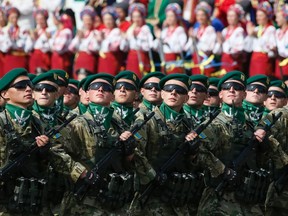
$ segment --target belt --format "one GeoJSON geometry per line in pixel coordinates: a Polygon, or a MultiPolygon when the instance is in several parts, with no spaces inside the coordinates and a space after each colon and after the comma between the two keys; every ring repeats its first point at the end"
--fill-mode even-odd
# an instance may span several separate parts
{"type": "Polygon", "coordinates": [[[12,51],[8,54],[10,54],[14,56],[26,56],[27,54],[23,51],[12,51]]]}

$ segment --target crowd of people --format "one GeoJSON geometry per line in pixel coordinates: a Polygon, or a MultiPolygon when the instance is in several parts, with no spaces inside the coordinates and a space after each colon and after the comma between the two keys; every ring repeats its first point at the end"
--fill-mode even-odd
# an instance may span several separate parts
{"type": "Polygon", "coordinates": [[[103,72],[115,75],[122,69],[132,70],[140,77],[156,69],[168,74],[173,73],[202,74],[219,77],[232,70],[240,70],[251,76],[257,74],[264,74],[270,77],[285,79],[288,73],[287,59],[288,55],[287,35],[288,7],[284,1],[276,1],[272,4],[267,1],[251,2],[252,13],[241,7],[241,1],[227,1],[221,2],[215,1],[215,5],[210,5],[205,1],[154,1],[149,3],[145,1],[134,2],[120,1],[113,4],[95,8],[96,1],[89,1],[79,15],[82,21],[82,26],[76,26],[75,15],[71,9],[64,9],[56,8],[52,13],[44,8],[38,3],[34,3],[33,15],[35,19],[35,24],[25,25],[25,18],[21,19],[20,5],[13,6],[13,1],[4,1],[0,13],[1,34],[0,70],[1,76],[13,68],[22,67],[33,73],[39,73],[52,69],[62,69],[78,80],[78,74],[95,74],[103,72]],[[49,16],[54,21],[48,25],[47,20],[49,16]]]}

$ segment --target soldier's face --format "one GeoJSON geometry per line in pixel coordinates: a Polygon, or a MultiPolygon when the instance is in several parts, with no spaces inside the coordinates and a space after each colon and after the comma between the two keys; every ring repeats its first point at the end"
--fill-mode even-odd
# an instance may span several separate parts
{"type": "Polygon", "coordinates": [[[221,101],[219,97],[219,93],[218,95],[216,95],[216,91],[218,91],[218,88],[215,86],[210,85],[208,89],[208,95],[203,104],[207,106],[220,106],[221,101]],[[209,91],[211,92],[213,93],[209,93],[209,91]]]}
{"type": "Polygon", "coordinates": [[[281,108],[287,104],[287,99],[284,97],[285,95],[284,91],[281,88],[273,86],[268,89],[268,95],[267,99],[264,103],[265,107],[269,110],[271,111],[277,108],[281,108]]]}
{"type": "Polygon", "coordinates": [[[188,105],[191,106],[198,108],[200,108],[203,104],[204,101],[207,97],[207,90],[205,86],[200,82],[196,81],[193,81],[192,84],[192,90],[190,87],[190,91],[188,93],[189,98],[187,102],[188,105]],[[206,92],[203,91],[206,90],[206,92]]]}
{"type": "Polygon", "coordinates": [[[14,86],[16,87],[11,87],[6,90],[5,89],[2,93],[3,98],[7,101],[7,103],[15,105],[21,107],[25,109],[31,105],[33,104],[32,88],[28,85],[24,85],[23,88],[21,88],[17,87],[16,83],[20,83],[22,81],[31,82],[29,78],[26,76],[20,76],[16,78],[10,86],[14,86]]]}
{"type": "Polygon", "coordinates": [[[81,87],[79,91],[80,98],[80,102],[85,105],[88,105],[89,101],[89,98],[87,92],[85,92],[81,87]]]}
{"type": "MultiPolygon", "coordinates": [[[[162,90],[161,92],[161,96],[164,102],[170,107],[176,111],[178,111],[178,113],[183,106],[183,104],[187,102],[188,98],[188,94],[180,94],[175,91],[177,90],[174,90],[171,92],[166,91],[162,90]]],[[[171,79],[166,82],[164,86],[167,85],[177,85],[182,87],[188,91],[188,90],[185,84],[180,81],[171,79]]]]}
{"type": "Polygon", "coordinates": [[[229,80],[224,83],[236,83],[237,86],[237,83],[243,86],[243,90],[235,90],[236,87],[233,87],[233,86],[229,89],[222,89],[219,94],[220,99],[225,103],[232,106],[234,101],[234,103],[236,107],[240,107],[242,106],[242,102],[244,99],[246,95],[243,84],[239,81],[235,80],[229,80]]]}
{"type": "Polygon", "coordinates": [[[160,104],[162,101],[161,95],[161,91],[159,87],[153,87],[154,85],[159,84],[160,79],[156,77],[152,77],[148,79],[147,79],[142,88],[141,89],[141,94],[144,96],[142,97],[151,103],[154,104],[160,104]]]}
{"type": "Polygon", "coordinates": [[[256,104],[261,105],[262,103],[262,106],[264,102],[267,98],[267,89],[265,85],[259,82],[254,82],[250,84],[249,84],[246,89],[246,101],[247,101],[253,104],[258,105],[256,104]],[[265,93],[264,91],[265,89],[265,93]],[[250,87],[252,88],[249,88],[250,87]]]}
{"type": "Polygon", "coordinates": [[[35,86],[33,93],[34,98],[37,102],[38,105],[45,107],[52,107],[58,97],[58,85],[50,81],[42,81],[38,83],[35,86]],[[53,86],[56,90],[57,91],[53,91],[53,86]],[[38,87],[39,85],[39,89],[38,87]],[[45,87],[46,85],[46,89],[45,87]],[[52,89],[51,87],[52,85],[52,89]]]}
{"type": "MultiPolygon", "coordinates": [[[[130,90],[126,88],[124,87],[126,86],[122,86],[120,89],[116,89],[116,87],[114,93],[115,97],[115,101],[119,103],[120,104],[133,104],[133,103],[136,98],[137,94],[136,90],[130,90]]],[[[126,79],[119,79],[116,84],[121,82],[125,82],[131,84],[136,88],[133,81],[126,79]]]]}
{"type": "Polygon", "coordinates": [[[78,105],[79,100],[79,96],[78,87],[72,84],[69,84],[64,94],[64,105],[68,106],[69,107],[74,107],[78,105]]]}
{"type": "MultiPolygon", "coordinates": [[[[109,106],[110,104],[114,99],[113,92],[108,91],[104,91],[103,87],[100,87],[100,88],[93,90],[95,89],[89,89],[87,92],[89,99],[89,101],[102,106],[109,106]]],[[[95,79],[90,85],[93,83],[102,82],[102,83],[106,83],[110,85],[109,82],[103,79],[95,79]]]]}

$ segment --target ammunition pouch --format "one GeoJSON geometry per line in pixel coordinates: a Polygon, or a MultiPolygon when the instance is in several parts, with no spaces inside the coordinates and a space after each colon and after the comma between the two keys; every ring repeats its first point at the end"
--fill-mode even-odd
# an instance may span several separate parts
{"type": "Polygon", "coordinates": [[[166,203],[170,203],[174,206],[179,207],[183,206],[187,204],[195,204],[199,203],[200,199],[201,199],[202,193],[205,187],[203,175],[204,174],[182,173],[175,172],[170,175],[169,175],[168,179],[166,183],[163,187],[163,191],[161,194],[161,200],[166,203]]]}
{"type": "Polygon", "coordinates": [[[240,184],[236,189],[235,192],[235,196],[238,201],[246,203],[253,204],[261,203],[265,201],[268,188],[272,180],[272,176],[270,172],[262,168],[257,171],[252,170],[248,170],[243,173],[244,174],[240,184]]]}
{"type": "Polygon", "coordinates": [[[21,177],[16,180],[16,184],[14,188],[14,192],[12,196],[10,197],[9,198],[7,206],[8,211],[12,213],[16,213],[23,214],[23,213],[38,214],[42,209],[44,203],[44,199],[46,196],[46,188],[47,182],[43,179],[27,178],[21,177]]]}

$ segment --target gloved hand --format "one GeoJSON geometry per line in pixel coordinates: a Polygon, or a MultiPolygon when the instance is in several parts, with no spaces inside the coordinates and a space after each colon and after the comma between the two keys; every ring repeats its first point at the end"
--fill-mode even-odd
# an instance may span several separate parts
{"type": "Polygon", "coordinates": [[[223,176],[224,174],[224,179],[232,183],[234,183],[235,180],[237,176],[237,172],[230,168],[227,168],[227,166],[224,170],[223,176]]]}
{"type": "Polygon", "coordinates": [[[98,174],[92,171],[88,171],[86,174],[85,178],[85,182],[86,182],[91,185],[95,185],[99,179],[100,177],[98,174]]]}
{"type": "Polygon", "coordinates": [[[155,179],[159,184],[160,185],[164,185],[164,184],[167,180],[168,179],[167,174],[164,173],[160,173],[156,175],[155,179]]]}
{"type": "Polygon", "coordinates": [[[125,156],[129,156],[135,153],[134,152],[134,151],[137,145],[136,142],[135,138],[132,136],[130,137],[126,141],[122,141],[123,145],[123,149],[124,153],[125,156]]]}

